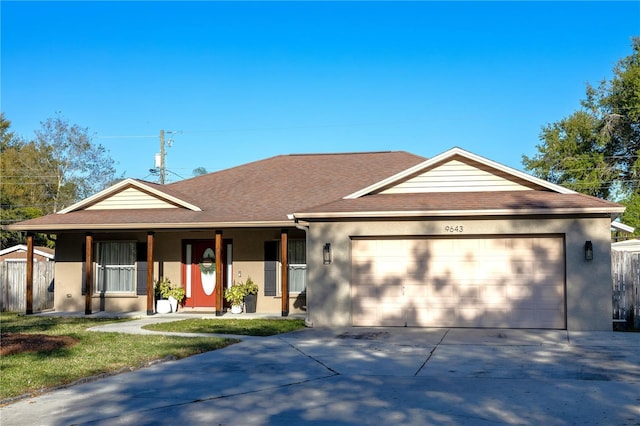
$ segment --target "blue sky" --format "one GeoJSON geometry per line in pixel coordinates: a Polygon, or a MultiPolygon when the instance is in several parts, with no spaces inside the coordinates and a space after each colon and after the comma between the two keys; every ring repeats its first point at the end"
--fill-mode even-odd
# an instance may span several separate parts
{"type": "Polygon", "coordinates": [[[428,158],[456,146],[521,170],[521,156],[535,154],[541,127],[572,114],[585,94],[585,85],[610,78],[614,63],[631,53],[631,37],[640,35],[640,2],[147,2],[1,2],[1,108],[17,134],[30,139],[43,121],[59,112],[72,123],[89,128],[96,142],[104,145],[117,163],[118,175],[155,180],[149,173],[159,148],[159,130],[176,131],[167,154],[168,181],[189,177],[197,166],[214,171],[280,154],[300,153],[405,150],[428,158]]]}

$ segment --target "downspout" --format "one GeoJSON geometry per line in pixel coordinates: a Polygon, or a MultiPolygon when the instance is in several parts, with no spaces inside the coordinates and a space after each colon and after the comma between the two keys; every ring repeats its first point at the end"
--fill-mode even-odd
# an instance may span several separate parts
{"type": "MultiPolygon", "coordinates": [[[[309,241],[309,236],[308,232],[309,230],[309,226],[300,224],[298,219],[292,214],[288,215],[289,220],[294,220],[295,226],[296,228],[305,232],[305,248],[308,248],[309,241]]],[[[309,300],[307,300],[307,307],[305,319],[305,326],[313,329],[313,322],[309,318],[309,305],[308,307],[309,300]]]]}

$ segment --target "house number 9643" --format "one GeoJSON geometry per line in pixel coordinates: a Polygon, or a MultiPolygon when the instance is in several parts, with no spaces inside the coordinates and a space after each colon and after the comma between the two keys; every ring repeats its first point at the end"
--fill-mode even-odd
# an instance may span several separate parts
{"type": "Polygon", "coordinates": [[[444,228],[445,232],[452,233],[460,233],[464,232],[464,228],[463,225],[446,225],[444,228]]]}

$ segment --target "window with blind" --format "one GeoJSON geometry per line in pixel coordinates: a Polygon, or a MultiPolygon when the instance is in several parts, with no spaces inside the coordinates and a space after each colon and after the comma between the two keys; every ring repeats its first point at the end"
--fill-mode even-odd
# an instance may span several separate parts
{"type": "Polygon", "coordinates": [[[306,262],[306,240],[289,240],[288,245],[288,258],[289,266],[288,264],[289,279],[288,284],[290,293],[296,293],[305,291],[306,287],[306,271],[307,267],[306,262]]]}
{"type": "Polygon", "coordinates": [[[136,291],[136,243],[130,241],[124,242],[120,241],[96,242],[96,292],[101,293],[132,293],[136,291]]]}

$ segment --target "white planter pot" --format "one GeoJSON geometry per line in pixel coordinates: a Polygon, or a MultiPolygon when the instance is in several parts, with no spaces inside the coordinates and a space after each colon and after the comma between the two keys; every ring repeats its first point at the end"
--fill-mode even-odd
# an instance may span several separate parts
{"type": "Polygon", "coordinates": [[[169,301],[170,300],[166,300],[162,299],[156,301],[156,313],[163,314],[172,312],[171,311],[171,305],[169,301]]]}
{"type": "Polygon", "coordinates": [[[173,296],[169,296],[168,299],[171,308],[171,312],[177,312],[178,308],[178,301],[173,296]]]}
{"type": "Polygon", "coordinates": [[[232,305],[231,309],[231,313],[236,314],[242,313],[242,306],[240,305],[232,305]]]}

